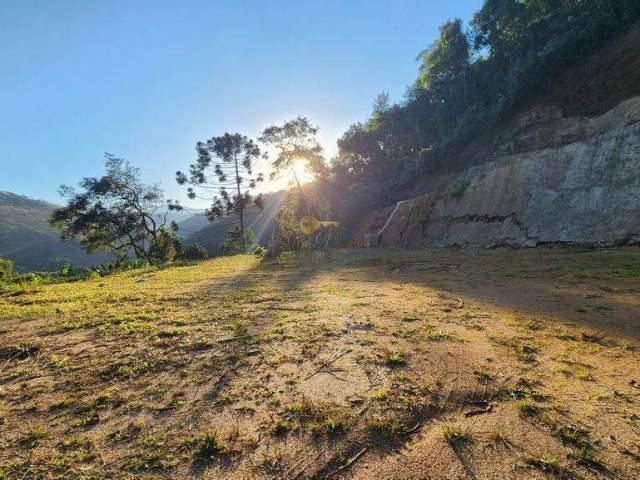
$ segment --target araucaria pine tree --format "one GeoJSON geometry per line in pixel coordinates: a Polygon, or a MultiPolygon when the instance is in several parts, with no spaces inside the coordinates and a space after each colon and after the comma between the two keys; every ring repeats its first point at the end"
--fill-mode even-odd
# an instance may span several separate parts
{"type": "Polygon", "coordinates": [[[263,178],[262,174],[253,175],[253,168],[255,161],[264,156],[256,143],[247,137],[237,133],[233,134],[226,133],[221,136],[211,138],[205,142],[197,142],[196,149],[198,157],[196,162],[190,165],[188,174],[180,171],[176,172],[176,179],[179,185],[189,184],[187,195],[190,199],[200,198],[211,202],[205,213],[210,221],[223,217],[230,217],[234,219],[225,225],[238,224],[241,232],[242,250],[246,254],[245,208],[252,203],[262,210],[262,195],[252,196],[251,192],[263,178]]]}

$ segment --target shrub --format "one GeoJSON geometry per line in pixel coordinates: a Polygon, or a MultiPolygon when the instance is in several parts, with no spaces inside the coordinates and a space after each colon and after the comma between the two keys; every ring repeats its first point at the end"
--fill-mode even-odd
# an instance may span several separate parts
{"type": "Polygon", "coordinates": [[[59,275],[62,277],[69,277],[73,274],[73,270],[71,265],[70,264],[66,264],[62,266],[61,266],[59,270],[59,275]]]}
{"type": "MultiPolygon", "coordinates": [[[[223,241],[219,243],[219,249],[223,255],[233,255],[247,253],[243,251],[242,244],[242,233],[240,227],[236,225],[231,227],[227,232],[227,236],[223,241]]],[[[245,242],[247,251],[252,251],[256,245],[256,237],[254,231],[249,228],[245,228],[245,242]]]]}
{"type": "Polygon", "coordinates": [[[8,278],[12,276],[13,270],[13,263],[9,260],[4,259],[0,258],[0,278],[8,278]]]}
{"type": "Polygon", "coordinates": [[[192,244],[185,247],[181,255],[181,258],[188,261],[193,261],[206,260],[209,256],[206,248],[199,244],[192,244]]]}

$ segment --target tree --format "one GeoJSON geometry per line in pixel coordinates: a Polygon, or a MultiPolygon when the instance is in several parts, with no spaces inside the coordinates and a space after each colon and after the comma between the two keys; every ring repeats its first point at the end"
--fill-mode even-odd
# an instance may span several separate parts
{"type": "Polygon", "coordinates": [[[373,103],[372,117],[380,116],[386,113],[390,110],[392,106],[389,93],[385,91],[377,95],[373,103]]]}
{"type": "Polygon", "coordinates": [[[243,232],[236,224],[227,231],[227,237],[219,244],[219,248],[223,255],[234,255],[240,253],[246,253],[248,244],[253,249],[257,246],[255,232],[250,228],[246,229],[243,236],[243,232]]]}
{"type": "Polygon", "coordinates": [[[277,155],[271,164],[275,171],[271,173],[272,178],[284,171],[291,172],[298,187],[301,191],[301,185],[294,168],[297,162],[304,161],[307,169],[317,175],[325,174],[327,169],[324,161],[323,150],[316,137],[319,129],[311,124],[308,118],[300,116],[292,120],[286,122],[281,126],[273,126],[266,128],[258,139],[261,142],[276,149],[277,155]]]}
{"type": "Polygon", "coordinates": [[[197,244],[192,244],[184,247],[181,258],[185,260],[190,261],[206,260],[209,256],[207,251],[203,245],[197,244]]]}
{"type": "MultiPolygon", "coordinates": [[[[214,137],[206,142],[197,142],[196,147],[198,157],[196,162],[190,166],[188,175],[180,171],[176,172],[176,180],[180,185],[189,184],[187,196],[191,199],[199,198],[211,201],[210,207],[205,210],[207,217],[211,221],[224,216],[238,216],[241,231],[245,233],[244,212],[247,206],[252,202],[261,209],[263,205],[262,194],[252,198],[251,192],[263,178],[262,173],[253,178],[253,165],[255,161],[264,156],[256,143],[247,137],[237,133],[233,134],[226,133],[222,136],[214,137]],[[197,195],[194,187],[199,189],[205,195],[197,195]],[[232,194],[229,193],[228,188],[236,191],[232,194]],[[208,196],[208,192],[214,192],[213,197],[208,196]]],[[[246,234],[242,234],[242,251],[246,253],[246,234]]],[[[179,208],[179,204],[175,203],[171,208],[179,208]]]]}
{"type": "Polygon", "coordinates": [[[66,205],[55,210],[50,221],[51,225],[62,230],[62,240],[79,239],[82,246],[89,252],[100,250],[111,252],[122,258],[132,251],[137,257],[150,261],[157,259],[167,259],[162,252],[169,248],[166,243],[172,241],[172,232],[177,230],[175,223],[167,224],[167,212],[160,213],[163,202],[163,194],[157,185],[145,185],[140,180],[139,170],[124,160],[107,153],[105,157],[105,175],[99,178],[92,177],[84,178],[79,185],[83,191],[77,193],[73,188],[62,185],[59,192],[66,200],[66,205]]]}
{"type": "Polygon", "coordinates": [[[429,89],[436,93],[440,93],[439,99],[444,102],[450,102],[460,90],[458,86],[462,83],[465,102],[467,97],[467,75],[469,68],[469,44],[462,27],[461,19],[446,22],[440,26],[440,34],[438,40],[430,47],[419,54],[418,59],[421,60],[418,82],[421,87],[429,89]]]}

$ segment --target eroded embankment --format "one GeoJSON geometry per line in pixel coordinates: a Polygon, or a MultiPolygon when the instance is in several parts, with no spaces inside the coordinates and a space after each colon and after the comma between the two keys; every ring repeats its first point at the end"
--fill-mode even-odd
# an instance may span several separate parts
{"type": "Polygon", "coordinates": [[[473,245],[491,247],[504,245],[517,246],[533,246],[541,242],[565,242],[624,243],[639,240],[640,234],[640,96],[622,102],[604,114],[592,117],[564,117],[559,107],[539,107],[521,115],[511,124],[508,138],[496,149],[494,159],[484,164],[470,168],[451,181],[450,177],[434,183],[429,193],[399,203],[379,229],[371,232],[372,242],[382,245],[432,246],[473,245]]]}

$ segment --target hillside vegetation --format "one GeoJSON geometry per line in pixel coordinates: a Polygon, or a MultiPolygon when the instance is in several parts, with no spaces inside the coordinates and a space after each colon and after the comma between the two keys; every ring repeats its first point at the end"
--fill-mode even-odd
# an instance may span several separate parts
{"type": "MultiPolygon", "coordinates": [[[[179,224],[180,229],[177,234],[183,235],[186,244],[199,244],[206,248],[210,256],[217,256],[221,254],[219,246],[225,239],[230,228],[238,223],[237,216],[233,215],[209,222],[204,214],[195,215],[179,224]]],[[[275,227],[275,216],[286,195],[286,191],[264,194],[264,206],[263,211],[252,205],[247,207],[245,214],[246,226],[256,234],[256,241],[262,245],[268,245],[275,227]]]]}
{"type": "Polygon", "coordinates": [[[69,263],[77,266],[101,263],[106,258],[102,255],[89,255],[75,242],[62,242],[58,231],[49,226],[50,217],[56,206],[47,202],[33,199],[7,192],[0,192],[0,257],[6,258],[14,262],[15,271],[44,270],[56,270],[61,266],[69,263]]]}
{"type": "Polygon", "coordinates": [[[491,160],[494,130],[508,127],[518,113],[539,105],[555,105],[568,115],[591,115],[603,113],[626,99],[640,94],[637,23],[640,18],[640,3],[634,0],[567,1],[563,0],[526,0],[518,1],[486,0],[467,26],[458,18],[441,24],[439,37],[417,56],[419,73],[400,102],[392,103],[387,93],[382,93],[375,101],[369,118],[350,127],[338,141],[339,153],[316,186],[321,200],[331,199],[331,216],[352,225],[368,213],[425,192],[424,187],[434,177],[456,175],[470,167],[491,160]]]}
{"type": "Polygon", "coordinates": [[[378,249],[333,252],[265,260],[252,256],[227,257],[186,266],[135,270],[71,284],[13,285],[0,293],[0,479],[310,478],[397,479],[420,478],[456,479],[633,478],[640,477],[640,371],[637,358],[640,297],[640,266],[635,248],[588,252],[565,249],[454,251],[401,251],[378,249]]]}

